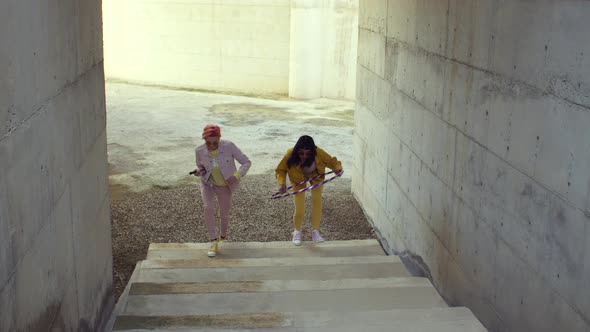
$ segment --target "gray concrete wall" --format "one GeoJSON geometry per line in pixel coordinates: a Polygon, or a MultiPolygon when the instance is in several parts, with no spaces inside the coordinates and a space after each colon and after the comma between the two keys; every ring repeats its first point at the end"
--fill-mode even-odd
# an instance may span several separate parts
{"type": "Polygon", "coordinates": [[[0,331],[85,331],[99,331],[113,304],[112,289],[112,268],[105,129],[105,108],[100,1],[40,1],[5,0],[0,3],[0,331]]]}
{"type": "Polygon", "coordinates": [[[489,329],[500,331],[590,331],[590,109],[590,37],[589,30],[590,5],[589,1],[411,0],[361,0],[354,147],[353,191],[379,232],[390,252],[399,253],[422,268],[449,303],[469,306],[489,329]]]}

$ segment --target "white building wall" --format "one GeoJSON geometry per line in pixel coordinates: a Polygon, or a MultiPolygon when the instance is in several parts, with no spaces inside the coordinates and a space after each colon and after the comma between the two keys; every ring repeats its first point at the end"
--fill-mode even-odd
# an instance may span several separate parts
{"type": "Polygon", "coordinates": [[[277,93],[286,93],[288,89],[289,35],[290,23],[290,6],[288,0],[183,0],[179,1],[153,0],[148,1],[136,0],[103,0],[106,78],[142,83],[190,88],[225,91],[277,93]]]}
{"type": "Polygon", "coordinates": [[[104,19],[105,71],[107,79],[154,85],[257,94],[288,94],[293,97],[306,99],[320,97],[354,99],[355,89],[358,0],[303,0],[184,0],[171,2],[164,0],[103,0],[104,19]]]}

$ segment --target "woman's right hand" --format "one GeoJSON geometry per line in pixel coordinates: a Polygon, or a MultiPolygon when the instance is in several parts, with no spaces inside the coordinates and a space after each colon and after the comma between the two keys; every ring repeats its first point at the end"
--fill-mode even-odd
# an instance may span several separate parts
{"type": "Polygon", "coordinates": [[[198,170],[200,169],[195,169],[193,173],[195,176],[200,176],[201,174],[202,173],[198,170]]]}
{"type": "Polygon", "coordinates": [[[286,185],[281,185],[279,188],[279,193],[283,194],[287,192],[286,185]]]}

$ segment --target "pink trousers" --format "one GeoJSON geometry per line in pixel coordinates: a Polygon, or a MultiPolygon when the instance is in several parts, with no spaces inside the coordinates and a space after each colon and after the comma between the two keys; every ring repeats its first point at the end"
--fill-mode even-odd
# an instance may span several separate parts
{"type": "Polygon", "coordinates": [[[211,186],[201,183],[201,191],[204,207],[204,217],[208,230],[210,240],[217,239],[216,225],[215,220],[215,197],[216,197],[219,205],[220,215],[220,236],[226,237],[229,223],[231,203],[232,194],[228,186],[211,186]]]}

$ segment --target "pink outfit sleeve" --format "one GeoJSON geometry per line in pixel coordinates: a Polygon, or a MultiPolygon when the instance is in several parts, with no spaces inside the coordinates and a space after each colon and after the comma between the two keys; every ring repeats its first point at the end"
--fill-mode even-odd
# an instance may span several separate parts
{"type": "Polygon", "coordinates": [[[238,171],[239,171],[241,177],[244,177],[248,171],[251,165],[251,162],[247,156],[232,142],[231,144],[232,152],[233,157],[240,163],[240,167],[238,171]]]}

